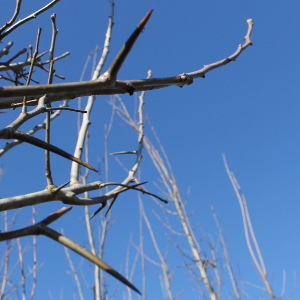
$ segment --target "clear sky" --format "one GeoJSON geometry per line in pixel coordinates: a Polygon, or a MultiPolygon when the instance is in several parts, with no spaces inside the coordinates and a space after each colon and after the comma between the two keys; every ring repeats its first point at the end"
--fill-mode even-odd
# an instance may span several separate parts
{"type": "MultiPolygon", "coordinates": [[[[294,272],[300,273],[299,201],[300,195],[300,151],[299,52],[300,4],[296,1],[214,1],[194,0],[176,1],[164,0],[160,1],[116,0],[114,25],[107,67],[124,42],[148,10],[154,9],[153,15],[120,71],[119,79],[144,79],[151,68],[154,77],[171,76],[200,69],[203,65],[215,62],[232,54],[243,40],[247,30],[247,19],[252,18],[255,24],[251,39],[254,45],[246,49],[236,61],[208,73],[205,79],[197,79],[191,86],[171,87],[145,93],[145,112],[152,122],[169,158],[183,199],[188,195],[187,212],[193,212],[191,220],[198,238],[203,243],[204,255],[210,256],[204,236],[210,234],[217,240],[217,232],[210,209],[210,203],[214,204],[227,244],[235,274],[250,299],[261,296],[268,300],[267,295],[251,285],[262,286],[247,249],[239,205],[222,162],[222,152],[226,155],[230,167],[237,177],[246,197],[253,224],[275,294],[280,296],[284,270],[286,274],[286,290],[285,299],[289,299],[294,285],[294,272]]],[[[71,55],[54,65],[57,73],[65,76],[67,81],[78,81],[87,56],[98,45],[102,47],[109,14],[109,1],[83,1],[61,0],[57,5],[36,19],[16,30],[4,40],[2,46],[12,39],[15,44],[11,51],[11,56],[30,44],[34,45],[38,26],[42,28],[41,52],[49,49],[51,32],[50,15],[56,12],[58,33],[55,55],[70,51],[71,55]]],[[[1,198],[43,190],[47,184],[44,175],[44,151],[22,144],[0,158],[5,172],[1,182],[1,198]]],[[[62,246],[43,237],[38,237],[38,259],[43,264],[38,272],[37,299],[48,299],[48,290],[56,300],[63,294],[63,299],[70,299],[75,289],[73,278],[65,272],[70,271],[62,246]]],[[[120,196],[113,208],[114,225],[109,234],[104,260],[123,273],[126,261],[126,251],[130,236],[138,244],[138,203],[136,193],[120,196]]],[[[195,287],[174,248],[173,242],[167,239],[161,222],[152,214],[160,209],[149,197],[143,196],[146,210],[159,239],[162,251],[170,253],[168,262],[174,273],[174,294],[182,292],[180,299],[199,299],[199,294],[193,291],[195,287]]],[[[103,141],[104,125],[109,122],[111,109],[107,102],[109,96],[97,96],[90,134],[90,164],[97,167],[104,154],[103,141]]],[[[66,112],[53,123],[52,143],[73,154],[77,129],[77,114],[66,112]]],[[[72,211],[51,226],[57,230],[64,229],[65,235],[87,246],[82,207],[74,207],[72,211]]],[[[116,116],[109,142],[109,152],[137,149],[136,133],[116,116]]],[[[58,186],[69,180],[70,162],[52,154],[54,181],[58,186]]],[[[163,299],[157,274],[158,269],[148,263],[147,268],[148,275],[147,292],[149,299],[163,299]]],[[[141,166],[142,180],[149,181],[147,189],[161,195],[153,183],[158,181],[158,176],[146,152],[141,166]]],[[[38,205],[38,221],[65,205],[58,202],[38,205]]],[[[121,181],[127,173],[110,157],[110,181],[121,181]]],[[[24,17],[44,5],[48,1],[24,1],[20,17],[24,17]]],[[[14,1],[6,1],[1,4],[1,24],[9,20],[14,8],[14,1]]],[[[82,262],[87,280],[91,283],[92,266],[74,254],[74,264],[78,267],[82,262]]],[[[30,207],[20,210],[16,227],[25,226],[30,218],[30,207]]],[[[3,128],[19,114],[17,110],[1,115],[3,128]]],[[[25,132],[44,119],[41,115],[19,129],[25,132]]],[[[122,99],[133,113],[135,96],[123,95],[122,99]]],[[[224,274],[223,299],[227,299],[231,287],[224,274]]],[[[157,260],[152,244],[148,241],[147,255],[157,260]]],[[[141,289],[139,266],[132,282],[141,289]]],[[[37,71],[38,81],[46,83],[46,75],[37,71]]],[[[123,299],[123,286],[119,284],[120,291],[114,299],[123,299]]],[[[91,299],[91,291],[85,288],[86,299],[91,299]]],[[[296,288],[294,299],[300,299],[300,290],[296,288]]],[[[100,180],[97,175],[91,174],[90,181],[100,180]]],[[[95,217],[95,236],[100,221],[95,217]]],[[[123,161],[128,168],[133,162],[128,159],[123,161]]],[[[77,101],[73,100],[70,105],[77,108],[77,101]]],[[[152,138],[149,125],[145,131],[152,138]]],[[[111,278],[110,282],[113,289],[116,281],[111,278]]],[[[31,249],[27,255],[30,267],[31,249]]],[[[44,137],[41,131],[36,137],[44,137]]],[[[89,79],[91,68],[85,79],[89,79]]],[[[132,259],[136,251],[132,248],[132,259]]],[[[8,84],[1,81],[1,86],[8,84]]]]}

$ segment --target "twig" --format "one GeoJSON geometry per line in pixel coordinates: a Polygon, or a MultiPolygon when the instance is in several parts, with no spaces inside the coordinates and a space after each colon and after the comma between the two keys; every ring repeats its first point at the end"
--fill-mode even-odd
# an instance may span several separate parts
{"type": "Polygon", "coordinates": [[[27,52],[27,49],[25,48],[21,50],[11,58],[4,64],[5,63],[0,63],[0,64],[4,65],[8,65],[15,59],[21,55],[27,52]]]}
{"type": "Polygon", "coordinates": [[[13,42],[11,41],[9,42],[8,42],[6,47],[3,48],[0,52],[0,58],[5,55],[9,54],[9,51],[12,46],[13,46],[13,42]]]}
{"type": "MultiPolygon", "coordinates": [[[[24,142],[20,140],[14,140],[13,142],[7,143],[6,144],[4,148],[0,149],[0,157],[6,153],[7,151],[20,144],[24,142]]],[[[32,129],[25,134],[29,135],[32,135],[41,129],[45,129],[45,121],[42,123],[37,125],[32,129]]],[[[51,115],[51,121],[58,117],[60,115],[62,108],[63,108],[67,105],[67,101],[64,101],[63,103],[55,113],[51,115]]],[[[54,110],[56,110],[56,108],[51,108],[54,110]]]]}
{"type": "MultiPolygon", "coordinates": [[[[42,8],[28,16],[20,20],[11,26],[5,32],[1,32],[3,31],[1,27],[1,31],[2,30],[0,33],[0,41],[14,30],[25,23],[35,18],[40,14],[49,9],[58,2],[61,0],[54,0],[52,1],[42,8]]],[[[18,10],[17,12],[16,14],[16,11],[12,19],[15,17],[16,18],[18,14],[18,10]]],[[[21,0],[20,3],[18,7],[18,9],[21,3],[21,0]]]]}
{"type": "Polygon", "coordinates": [[[47,106],[46,111],[59,110],[64,110],[77,112],[82,113],[87,113],[87,111],[83,110],[75,109],[68,107],[48,107],[47,106]]]}
{"type": "Polygon", "coordinates": [[[169,273],[169,269],[163,256],[160,250],[154,233],[150,222],[146,214],[141,200],[140,203],[140,213],[141,213],[146,224],[154,247],[159,258],[161,262],[161,268],[163,273],[163,277],[165,286],[165,291],[163,292],[166,292],[168,296],[168,299],[172,300],[174,299],[171,287],[171,283],[169,273]]]}
{"type": "Polygon", "coordinates": [[[73,276],[76,286],[77,287],[79,296],[81,300],[84,300],[84,297],[82,291],[81,285],[75,268],[67,247],[64,247],[65,252],[72,272],[71,275],[73,276]]]}
{"type": "MultiPolygon", "coordinates": [[[[32,74],[34,65],[34,62],[36,58],[37,57],[39,44],[41,31],[43,29],[39,28],[38,27],[38,31],[36,40],[35,51],[33,55],[29,71],[26,85],[29,86],[31,79],[32,74]]],[[[23,103],[22,112],[25,113],[26,113],[27,109],[26,108],[26,96],[24,96],[23,99],[23,103]]]]}
{"type": "Polygon", "coordinates": [[[219,223],[217,216],[216,212],[215,214],[214,206],[212,205],[211,204],[211,209],[213,216],[215,222],[217,227],[218,231],[219,238],[224,252],[225,262],[226,260],[226,265],[229,275],[230,279],[234,292],[235,297],[237,300],[241,299],[241,297],[238,285],[235,278],[232,268],[230,258],[225,241],[222,230],[222,228],[219,223]]]}
{"type": "MultiPolygon", "coordinates": [[[[54,51],[56,38],[58,31],[56,27],[56,14],[52,14],[51,17],[52,28],[52,32],[51,45],[49,51],[49,55],[50,67],[48,77],[48,85],[52,84],[54,71],[53,68],[54,63],[53,58],[54,51]]],[[[45,150],[45,166],[46,168],[45,173],[48,186],[49,185],[53,185],[53,180],[51,172],[50,154],[49,150],[45,150]]],[[[49,144],[50,142],[50,115],[52,112],[52,110],[46,112],[46,118],[45,125],[46,123],[45,134],[45,142],[49,144]]],[[[46,107],[50,108],[51,104],[48,102],[46,107]]]]}
{"type": "MultiPolygon", "coordinates": [[[[141,261],[142,281],[142,300],[146,300],[146,276],[145,261],[144,244],[143,225],[143,215],[141,212],[143,208],[142,197],[141,199],[141,194],[138,194],[139,208],[139,238],[140,240],[139,251],[141,255],[141,261]]],[[[139,178],[141,172],[139,170],[139,178]]]]}
{"type": "Polygon", "coordinates": [[[110,155],[114,155],[127,154],[135,154],[138,152],[136,151],[120,151],[122,152],[118,152],[110,153],[110,155]]]}
{"type": "Polygon", "coordinates": [[[2,233],[0,233],[0,241],[2,241],[29,235],[37,235],[41,234],[46,236],[58,242],[79,254],[89,260],[93,263],[97,265],[105,271],[135,291],[140,294],[139,290],[120,274],[96,256],[81,246],[65,236],[51,229],[47,226],[59,218],[72,209],[72,207],[65,207],[50,215],[46,218],[40,222],[34,225],[18,230],[2,233]]]}
{"type": "Polygon", "coordinates": [[[271,286],[267,277],[267,272],[260,248],[257,241],[252,224],[248,208],[246,199],[237,180],[234,175],[232,171],[230,171],[225,155],[222,155],[226,171],[237,196],[240,206],[243,221],[245,236],[249,252],[250,252],[253,261],[258,271],[265,286],[265,290],[269,295],[272,300],[276,300],[273,290],[271,286]],[[252,243],[255,245],[253,250],[252,243]]]}
{"type": "MultiPolygon", "coordinates": [[[[31,292],[29,300],[31,300],[34,298],[37,284],[37,239],[35,234],[33,237],[33,267],[32,271],[33,275],[33,279],[31,292]]],[[[36,211],[35,206],[32,206],[32,224],[34,225],[36,222],[36,211]]]]}
{"type": "Polygon", "coordinates": [[[22,4],[22,0],[17,0],[16,3],[16,5],[14,13],[10,21],[6,22],[0,29],[0,33],[1,35],[3,31],[7,28],[11,26],[16,19],[19,14],[21,5],[22,4]]]}
{"type": "Polygon", "coordinates": [[[22,112],[19,117],[4,129],[0,130],[0,139],[10,139],[15,138],[26,142],[35,146],[39,147],[43,149],[48,149],[48,150],[68,159],[75,161],[84,166],[94,171],[98,172],[97,170],[86,163],[66,152],[57,147],[31,136],[24,133],[16,130],[19,127],[27,120],[47,110],[44,106],[44,104],[47,98],[47,95],[39,99],[39,105],[29,113],[25,112],[22,112]]]}
{"type": "MultiPolygon", "coordinates": [[[[9,263],[11,248],[11,242],[6,240],[5,262],[4,265],[4,271],[2,279],[1,289],[0,294],[0,299],[3,299],[5,292],[6,285],[8,280],[8,273],[9,263]]],[[[8,213],[6,210],[4,213],[4,231],[7,232],[8,230],[8,213]]]]}
{"type": "Polygon", "coordinates": [[[22,291],[22,299],[25,300],[26,300],[26,289],[25,282],[26,280],[24,271],[24,267],[23,254],[22,247],[21,245],[20,238],[17,238],[18,252],[19,260],[20,270],[22,281],[21,279],[22,291]]]}

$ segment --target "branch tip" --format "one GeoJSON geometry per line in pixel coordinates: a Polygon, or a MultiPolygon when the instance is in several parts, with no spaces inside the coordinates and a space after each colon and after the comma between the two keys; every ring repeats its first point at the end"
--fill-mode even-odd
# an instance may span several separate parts
{"type": "Polygon", "coordinates": [[[14,138],[15,138],[24,142],[26,142],[40,148],[50,151],[59,155],[72,161],[74,161],[96,172],[98,172],[99,171],[88,164],[77,158],[57,147],[51,144],[45,142],[34,137],[19,131],[15,130],[10,137],[4,137],[9,139],[14,138]]]}
{"type": "Polygon", "coordinates": [[[153,9],[152,8],[140,22],[137,27],[122,47],[109,68],[106,73],[107,73],[108,77],[113,80],[116,80],[117,74],[130,51],[132,47],[136,41],[150,17],[153,11],[153,9]]]}

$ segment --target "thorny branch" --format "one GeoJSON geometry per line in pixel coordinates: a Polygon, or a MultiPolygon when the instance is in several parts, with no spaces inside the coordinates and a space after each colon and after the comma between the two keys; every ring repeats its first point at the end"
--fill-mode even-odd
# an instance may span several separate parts
{"type": "Polygon", "coordinates": [[[61,0],[54,0],[49,3],[40,9],[28,16],[18,21],[14,24],[13,23],[17,17],[19,13],[22,0],[17,0],[17,2],[14,14],[10,21],[6,23],[5,24],[0,30],[0,41],[14,30],[25,23],[35,18],[42,13],[49,9],[61,0]]]}
{"type": "Polygon", "coordinates": [[[99,258],[81,246],[65,236],[49,228],[48,225],[55,221],[61,217],[66,213],[72,209],[72,205],[71,207],[65,207],[53,213],[46,218],[40,222],[31,226],[18,230],[8,232],[0,233],[0,241],[3,241],[21,237],[31,235],[44,235],[58,242],[72,250],[82,256],[89,260],[93,263],[97,265],[105,271],[135,291],[140,294],[137,288],[130,283],[129,281],[99,258]]]}
{"type": "Polygon", "coordinates": [[[97,172],[97,170],[91,166],[79,159],[64,151],[57,147],[31,136],[17,130],[24,122],[33,117],[39,114],[47,111],[47,108],[44,106],[48,96],[44,96],[39,99],[38,107],[29,112],[22,112],[17,119],[5,128],[0,130],[0,139],[16,139],[24,141],[28,143],[44,149],[48,149],[48,150],[61,156],[76,162],[92,170],[97,172]]]}
{"type": "Polygon", "coordinates": [[[36,99],[46,93],[51,102],[68,99],[73,99],[77,97],[91,95],[101,95],[122,94],[127,93],[131,94],[135,91],[144,91],[167,87],[173,85],[182,86],[192,84],[193,80],[200,77],[204,78],[206,73],[212,70],[227,64],[232,61],[235,61],[240,54],[249,46],[252,45],[250,38],[253,27],[252,19],[247,19],[248,29],[245,39],[245,44],[239,45],[237,50],[233,54],[226,58],[217,62],[204,66],[203,68],[193,72],[185,73],[176,76],[163,78],[156,78],[136,80],[116,80],[117,74],[125,58],[128,54],[138,35],[147,22],[152,12],[151,10],[140,23],[137,29],[127,41],[118,54],[107,72],[89,81],[81,82],[65,83],[49,85],[41,85],[26,87],[2,87],[0,90],[0,109],[6,109],[21,102],[21,96],[27,96],[28,101],[27,105],[36,105],[36,99]]]}

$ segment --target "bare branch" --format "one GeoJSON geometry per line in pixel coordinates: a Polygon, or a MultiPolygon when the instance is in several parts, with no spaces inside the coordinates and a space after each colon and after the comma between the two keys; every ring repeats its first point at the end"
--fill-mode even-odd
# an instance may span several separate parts
{"type": "Polygon", "coordinates": [[[51,229],[46,225],[48,225],[56,220],[69,211],[73,207],[65,208],[65,207],[60,210],[52,214],[40,222],[36,224],[22,229],[4,233],[0,233],[0,241],[31,235],[37,235],[41,234],[47,236],[52,239],[58,242],[72,250],[82,256],[89,260],[120,281],[135,291],[140,294],[139,290],[133,285],[124,277],[112,268],[99,258],[81,246],[65,236],[51,229]]]}
{"type": "Polygon", "coordinates": [[[7,28],[11,26],[16,19],[19,14],[21,5],[22,4],[22,0],[17,0],[16,3],[16,5],[14,13],[10,21],[6,22],[0,29],[0,33],[1,35],[3,31],[7,28]]]}
{"type": "MultiPolygon", "coordinates": [[[[33,275],[33,279],[31,292],[29,300],[31,300],[34,298],[37,282],[37,239],[35,235],[33,237],[33,267],[32,271],[33,275]]],[[[36,222],[36,211],[35,206],[32,206],[32,224],[34,225],[36,222]]]]}
{"type": "Polygon", "coordinates": [[[67,247],[64,247],[65,252],[72,272],[71,274],[73,277],[78,290],[78,293],[81,300],[84,300],[84,297],[82,291],[81,285],[76,271],[72,260],[67,247]]]}
{"type": "MultiPolygon", "coordinates": [[[[61,0],[54,0],[52,1],[42,8],[28,16],[20,20],[11,26],[4,32],[3,31],[5,28],[2,27],[0,33],[0,41],[14,30],[25,23],[35,18],[42,13],[49,9],[58,2],[61,0]]],[[[15,13],[12,19],[17,17],[19,11],[15,11],[15,13]]],[[[19,4],[18,9],[21,4],[21,0],[19,4]]],[[[15,20],[11,20],[12,22],[15,20]]],[[[15,9],[17,10],[17,8],[15,9]]]]}
{"type": "MultiPolygon", "coordinates": [[[[58,31],[56,27],[56,14],[52,14],[51,16],[52,30],[52,34],[51,43],[50,47],[49,52],[50,67],[48,75],[48,84],[52,84],[53,80],[54,69],[53,68],[54,64],[53,57],[56,39],[56,38],[58,31]]],[[[49,185],[53,185],[53,180],[51,170],[50,155],[50,151],[46,149],[45,154],[45,174],[48,186],[49,185]]],[[[45,134],[45,142],[49,144],[50,142],[50,124],[51,119],[50,114],[52,114],[52,110],[47,110],[46,114],[46,118],[45,125],[46,123],[45,134]]],[[[51,105],[48,101],[47,105],[50,109],[51,105]]],[[[35,57],[33,60],[34,61],[35,57]]]]}
{"type": "Polygon", "coordinates": [[[136,151],[122,151],[118,152],[110,153],[110,155],[114,155],[127,154],[136,154],[136,151]]]}
{"type": "Polygon", "coordinates": [[[22,286],[22,299],[25,300],[26,300],[26,288],[25,284],[26,280],[24,269],[24,265],[23,254],[22,246],[20,240],[20,238],[17,238],[18,251],[19,261],[21,275],[22,281],[21,280],[22,286]]]}
{"type": "MultiPolygon", "coordinates": [[[[42,141],[32,136],[30,136],[22,132],[18,131],[15,131],[9,135],[11,136],[7,138],[9,139],[14,138],[28,143],[38,147],[44,149],[48,150],[61,156],[75,162],[88,168],[96,172],[98,172],[99,171],[88,164],[77,158],[59,148],[55,146],[42,141]]],[[[3,134],[7,134],[5,130],[6,129],[0,131],[4,131],[3,134]]],[[[2,135],[1,137],[5,139],[6,139],[6,137],[2,135]]]]}
{"type": "Polygon", "coordinates": [[[241,297],[238,285],[235,278],[232,268],[230,258],[225,241],[222,230],[222,228],[219,223],[217,216],[217,215],[214,210],[214,206],[212,204],[211,207],[212,212],[218,231],[219,238],[224,252],[224,256],[226,261],[226,265],[230,278],[231,283],[234,291],[235,297],[237,300],[241,299],[241,297]]]}
{"type": "MultiPolygon", "coordinates": [[[[14,147],[24,142],[20,140],[15,140],[13,142],[10,142],[10,143],[6,143],[5,147],[1,149],[0,149],[0,157],[5,154],[8,150],[12,149],[14,147]]],[[[59,108],[52,108],[52,110],[57,110],[55,113],[51,115],[51,121],[58,117],[60,114],[62,109],[63,110],[64,108],[67,108],[68,109],[66,106],[67,106],[67,101],[64,101],[63,104],[59,108]]],[[[45,121],[43,123],[39,124],[38,125],[34,126],[34,128],[29,131],[29,132],[27,132],[27,135],[32,135],[41,129],[45,129],[46,126],[45,121]]],[[[33,111],[29,113],[26,115],[22,114],[19,116],[19,118],[18,118],[18,122],[22,119],[24,122],[22,124],[28,119],[26,119],[28,116],[29,115],[34,112],[33,111]],[[25,120],[23,118],[25,118],[25,120]]],[[[21,125],[20,123],[17,123],[18,125],[17,125],[18,127],[14,127],[16,130],[21,125]]],[[[45,107],[43,106],[43,109],[46,109],[47,110],[48,108],[45,107]]],[[[72,110],[71,108],[70,110],[72,110]]]]}
{"type": "MultiPolygon", "coordinates": [[[[32,58],[29,57],[29,58],[22,62],[14,63],[7,65],[7,63],[2,63],[2,65],[0,65],[0,72],[11,70],[15,70],[24,68],[26,66],[30,66],[32,62],[32,58]]],[[[49,60],[42,62],[41,61],[40,56],[39,54],[34,63],[34,65],[48,72],[50,71],[43,67],[48,64],[51,62],[49,60]]],[[[56,61],[65,58],[66,56],[70,55],[70,52],[65,52],[65,53],[59,56],[54,58],[53,61],[56,61]]],[[[56,76],[60,78],[64,79],[64,77],[54,74],[56,76]]],[[[1,51],[0,53],[0,58],[1,56],[1,51]]],[[[5,47],[2,51],[4,51],[5,47]]]]}
{"type": "Polygon", "coordinates": [[[17,58],[21,55],[27,52],[27,49],[25,48],[21,50],[11,58],[4,64],[5,63],[0,63],[3,65],[7,65],[7,64],[9,65],[13,60],[17,58]]]}
{"type": "MultiPolygon", "coordinates": [[[[11,41],[9,42],[8,42],[6,47],[3,48],[0,52],[0,58],[3,56],[8,54],[10,49],[13,45],[13,42],[11,41]]],[[[1,66],[0,68],[1,70],[1,66]]]]}
{"type": "MultiPolygon", "coordinates": [[[[38,48],[40,39],[41,31],[43,29],[39,28],[38,27],[38,31],[36,41],[35,51],[33,55],[29,71],[27,79],[26,86],[29,86],[31,81],[31,78],[34,66],[34,62],[38,54],[38,48]]],[[[26,96],[24,96],[23,99],[23,103],[22,112],[25,113],[27,111],[26,106],[26,96]]]]}
{"type": "Polygon", "coordinates": [[[258,271],[265,286],[266,291],[269,295],[272,300],[276,300],[276,297],[270,284],[267,276],[267,272],[260,248],[257,241],[252,224],[248,208],[246,199],[239,184],[232,171],[230,171],[225,155],[223,153],[223,159],[226,171],[234,189],[240,205],[243,222],[246,241],[247,243],[248,249],[251,255],[253,261],[258,271]],[[254,250],[253,248],[252,243],[254,244],[254,250]]]}
{"type": "Polygon", "coordinates": [[[251,45],[250,36],[252,32],[253,24],[252,19],[247,20],[248,26],[248,30],[245,38],[245,42],[243,45],[239,45],[237,50],[230,56],[222,60],[205,66],[201,69],[193,72],[181,74],[177,76],[162,78],[155,78],[136,80],[115,81],[108,79],[106,73],[101,76],[96,80],[59,84],[54,84],[50,86],[44,85],[40,85],[28,87],[2,87],[0,90],[0,109],[6,109],[11,107],[12,103],[20,103],[20,97],[26,95],[29,102],[28,105],[36,105],[36,98],[41,96],[47,92],[50,102],[58,101],[64,99],[73,99],[77,97],[89,95],[105,95],[131,93],[134,91],[144,91],[167,87],[173,85],[177,85],[181,87],[186,84],[188,85],[192,83],[194,78],[204,77],[205,74],[212,70],[227,64],[237,59],[237,58],[247,47],[251,45]]]}

